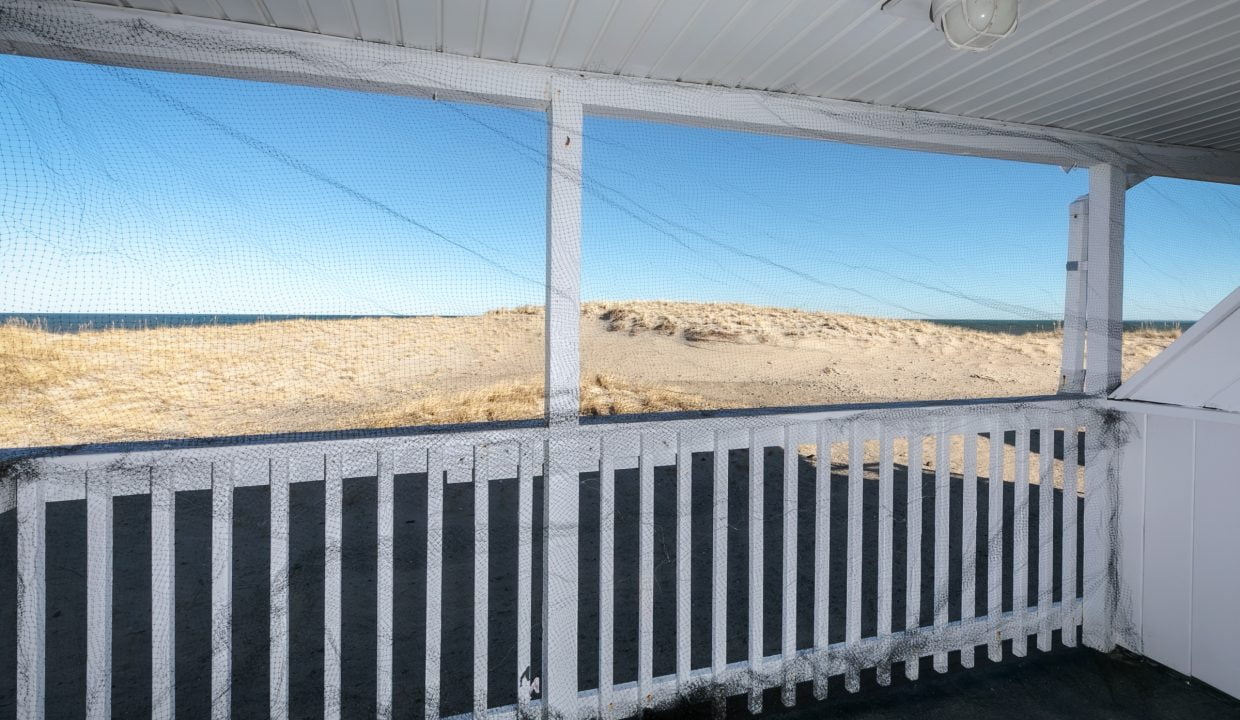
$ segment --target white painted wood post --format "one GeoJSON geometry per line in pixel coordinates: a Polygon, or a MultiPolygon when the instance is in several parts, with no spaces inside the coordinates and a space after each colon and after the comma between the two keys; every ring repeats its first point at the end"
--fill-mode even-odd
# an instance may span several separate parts
{"type": "Polygon", "coordinates": [[[233,550],[233,501],[234,481],[233,466],[230,460],[213,464],[211,471],[212,495],[212,571],[211,590],[212,604],[211,627],[211,715],[214,720],[227,720],[231,715],[232,651],[232,572],[233,550]]]}
{"type": "Polygon", "coordinates": [[[1069,223],[1068,254],[1066,266],[1065,307],[1063,326],[1063,341],[1059,393],[1080,393],[1084,391],[1085,366],[1086,297],[1088,256],[1087,234],[1089,211],[1089,196],[1082,196],[1069,205],[1069,223]]]}
{"type": "Polygon", "coordinates": [[[394,457],[390,451],[381,451],[377,458],[377,574],[376,587],[377,593],[376,644],[376,717],[382,720],[389,720],[393,714],[392,700],[393,692],[392,675],[393,659],[394,545],[394,457]]]}
{"type": "Polygon", "coordinates": [[[17,678],[16,715],[19,720],[42,720],[44,715],[45,693],[45,629],[46,612],[45,597],[46,565],[46,498],[45,479],[40,475],[29,477],[19,477],[17,481],[17,578],[18,582],[17,613],[17,678]]]}
{"type": "Polygon", "coordinates": [[[271,599],[269,641],[269,714],[272,720],[287,720],[289,701],[289,589],[290,485],[291,465],[288,458],[278,458],[269,463],[270,481],[269,509],[270,515],[270,557],[269,570],[271,599]]]}
{"type": "Polygon", "coordinates": [[[111,651],[112,629],[113,541],[112,486],[111,474],[106,471],[99,473],[86,473],[84,478],[87,513],[87,664],[86,691],[86,717],[91,720],[108,720],[111,716],[112,655],[111,651]]]}
{"type": "Polygon", "coordinates": [[[556,78],[549,87],[548,146],[545,396],[549,435],[545,458],[543,673],[541,683],[544,716],[569,717],[577,715],[577,677],[578,527],[580,450],[576,432],[579,412],[580,363],[579,356],[582,137],[583,116],[578,86],[568,78],[556,78]]]}
{"type": "Polygon", "coordinates": [[[1086,372],[1084,388],[1086,393],[1100,395],[1108,393],[1120,384],[1122,368],[1122,319],[1125,197],[1128,179],[1123,169],[1112,165],[1103,164],[1090,167],[1086,257],[1091,259],[1086,288],[1087,348],[1086,372]]]}
{"type": "Polygon", "coordinates": [[[152,468],[150,482],[151,514],[152,670],[152,716],[154,720],[172,720],[175,716],[175,510],[177,479],[184,469],[170,463],[152,468]]]}
{"type": "MultiPolygon", "coordinates": [[[[1085,393],[1104,396],[1120,384],[1122,370],[1122,313],[1125,197],[1128,181],[1125,169],[1113,165],[1101,164],[1090,168],[1090,210],[1088,226],[1088,256],[1091,260],[1087,286],[1087,351],[1085,393]]],[[[1103,420],[1095,415],[1086,424],[1086,435],[1083,635],[1084,645],[1100,651],[1110,651],[1114,645],[1112,624],[1116,599],[1115,588],[1116,481],[1112,466],[1113,451],[1108,447],[1103,420]]]]}

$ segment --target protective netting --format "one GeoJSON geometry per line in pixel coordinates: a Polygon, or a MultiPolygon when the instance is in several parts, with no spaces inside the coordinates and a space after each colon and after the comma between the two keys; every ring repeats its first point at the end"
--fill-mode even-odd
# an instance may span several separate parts
{"type": "MultiPolygon", "coordinates": [[[[1070,202],[1086,191],[1086,171],[830,143],[813,135],[876,133],[982,138],[1017,150],[1043,142],[1034,131],[984,132],[965,123],[832,112],[810,103],[766,134],[586,115],[582,127],[549,128],[544,108],[554,86],[576,87],[573,74],[495,76],[445,70],[435,54],[128,18],[101,23],[24,4],[0,10],[0,35],[17,49],[63,60],[0,57],[0,312],[0,448],[0,648],[0,712],[40,706],[53,718],[108,704],[114,716],[396,716],[499,712],[634,716],[645,709],[757,710],[1064,643],[1107,647],[1126,613],[1117,588],[1118,482],[1109,460],[1131,433],[1123,417],[1083,398],[973,402],[971,398],[1049,395],[1059,388],[1070,202]],[[573,224],[575,208],[547,192],[557,177],[581,184],[581,355],[546,357],[547,283],[549,225],[573,224]],[[548,427],[542,421],[545,371],[579,367],[583,415],[703,411],[548,427]],[[581,140],[583,165],[556,163],[559,131],[581,140]],[[895,400],[945,402],[823,411],[821,406],[895,400]]],[[[645,117],[690,118],[700,108],[693,96],[645,94],[645,117]]],[[[1155,320],[1187,320],[1194,303],[1162,303],[1158,284],[1139,300],[1155,320]]],[[[1087,142],[1072,149],[1085,161],[1111,157],[1087,142]]],[[[1164,272],[1227,273],[1187,261],[1164,272]]],[[[1155,349],[1171,340],[1161,329],[1140,340],[1155,349]]]]}
{"type": "Polygon", "coordinates": [[[1123,368],[1125,378],[1142,368],[1157,352],[1145,338],[1167,335],[1177,337],[1240,285],[1240,190],[1237,186],[1156,177],[1145,180],[1128,191],[1126,201],[1125,274],[1125,343],[1123,368]]]}

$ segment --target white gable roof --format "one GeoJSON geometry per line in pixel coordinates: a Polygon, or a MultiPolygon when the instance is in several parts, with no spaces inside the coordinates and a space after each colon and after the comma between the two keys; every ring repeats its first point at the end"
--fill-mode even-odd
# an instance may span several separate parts
{"type": "Polygon", "coordinates": [[[1116,399],[1134,400],[1197,408],[1211,408],[1240,413],[1240,287],[1215,307],[1171,345],[1114,392],[1111,396],[1116,399]]]}

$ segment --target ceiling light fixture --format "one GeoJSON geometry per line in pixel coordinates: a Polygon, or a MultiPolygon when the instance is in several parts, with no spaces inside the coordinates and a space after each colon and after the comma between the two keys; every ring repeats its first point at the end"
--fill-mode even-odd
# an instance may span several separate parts
{"type": "Polygon", "coordinates": [[[935,27],[942,31],[949,45],[955,49],[979,52],[986,50],[998,41],[1011,35],[1016,30],[1018,19],[1018,0],[932,0],[930,7],[930,16],[935,27]]]}

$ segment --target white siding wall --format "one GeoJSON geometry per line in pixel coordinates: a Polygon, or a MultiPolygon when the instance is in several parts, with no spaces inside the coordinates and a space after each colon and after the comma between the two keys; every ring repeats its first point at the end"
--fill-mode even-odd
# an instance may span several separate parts
{"type": "Polygon", "coordinates": [[[1120,461],[1119,573],[1121,583],[1117,641],[1122,645],[1240,698],[1240,546],[1240,414],[1172,408],[1153,410],[1150,405],[1119,403],[1120,408],[1140,410],[1126,415],[1132,435],[1120,461]]]}

